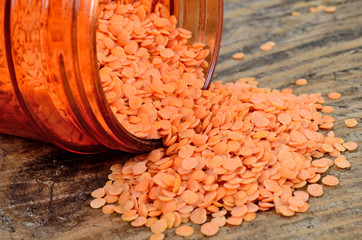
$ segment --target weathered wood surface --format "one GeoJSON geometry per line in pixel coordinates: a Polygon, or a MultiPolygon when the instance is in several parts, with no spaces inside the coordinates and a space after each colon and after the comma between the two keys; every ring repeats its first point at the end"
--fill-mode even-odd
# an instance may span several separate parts
{"type": "MultiPolygon", "coordinates": [[[[336,188],[326,188],[323,197],[310,199],[310,211],[290,218],[284,218],[271,211],[258,214],[256,220],[238,227],[224,227],[214,239],[362,239],[362,83],[362,0],[303,1],[299,0],[226,0],[223,44],[214,80],[233,81],[239,78],[249,76],[256,77],[262,87],[279,88],[289,87],[299,94],[309,92],[321,92],[325,95],[332,90],[341,92],[343,96],[340,100],[327,100],[328,105],[334,106],[336,122],[334,129],[336,135],[359,143],[359,149],[345,154],[352,164],[351,170],[339,170],[332,168],[330,173],[340,178],[340,186],[336,188]],[[328,14],[323,12],[309,13],[309,8],[320,4],[337,5],[336,14],[328,14]],[[274,41],[278,44],[271,52],[261,52],[257,48],[266,41],[274,41]],[[344,126],[343,120],[354,116],[360,123],[356,128],[348,129],[344,126]],[[244,61],[236,61],[231,59],[232,54],[238,51],[247,53],[244,61]],[[309,84],[298,88],[293,84],[295,80],[302,77],[308,79],[309,84]],[[292,11],[300,11],[302,16],[291,16],[292,11]]],[[[47,144],[9,136],[1,135],[0,140],[0,239],[117,239],[128,240],[146,239],[151,235],[146,228],[134,229],[127,223],[121,221],[119,215],[105,216],[98,210],[88,208],[91,190],[104,185],[110,164],[120,161],[126,161],[131,155],[119,152],[111,152],[99,155],[85,156],[68,153],[47,144]]],[[[182,239],[174,236],[173,231],[167,231],[166,235],[167,239],[182,239]]],[[[189,239],[204,239],[199,233],[189,239]]]]}

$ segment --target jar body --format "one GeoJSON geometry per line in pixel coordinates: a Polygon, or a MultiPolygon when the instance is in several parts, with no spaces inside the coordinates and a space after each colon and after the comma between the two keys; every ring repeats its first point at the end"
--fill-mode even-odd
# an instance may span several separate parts
{"type": "MultiPolygon", "coordinates": [[[[127,132],[118,122],[110,109],[103,92],[99,77],[96,53],[96,15],[98,4],[97,0],[84,1],[80,0],[9,0],[0,2],[0,132],[49,142],[67,150],[80,153],[94,153],[114,149],[130,152],[144,152],[163,145],[161,140],[140,139],[127,132]]],[[[193,32],[192,42],[203,42],[210,48],[211,54],[208,60],[209,68],[206,72],[207,81],[205,85],[209,85],[216,62],[221,39],[222,21],[222,0],[215,1],[175,0],[169,3],[170,10],[179,19],[179,26],[184,27],[193,32]]]]}

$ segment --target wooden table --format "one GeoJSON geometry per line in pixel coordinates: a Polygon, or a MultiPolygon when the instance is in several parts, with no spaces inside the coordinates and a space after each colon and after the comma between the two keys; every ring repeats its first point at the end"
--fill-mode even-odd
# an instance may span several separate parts
{"type": "MultiPolygon", "coordinates": [[[[339,100],[326,100],[328,105],[335,107],[335,133],[346,140],[359,142],[360,148],[346,154],[352,165],[350,170],[339,170],[334,167],[328,172],[340,178],[340,185],[335,188],[325,188],[324,196],[311,199],[309,212],[288,218],[282,217],[276,214],[274,210],[258,214],[256,220],[238,227],[223,227],[218,235],[210,239],[346,239],[362,239],[362,117],[362,0],[303,1],[299,0],[226,0],[223,44],[214,80],[234,81],[241,77],[256,77],[262,87],[294,89],[297,94],[315,92],[322,92],[323,96],[332,91],[339,91],[344,96],[339,100]],[[334,15],[323,12],[310,13],[308,9],[321,4],[338,6],[334,15]],[[276,41],[276,46],[269,52],[261,52],[258,47],[266,41],[276,41]],[[345,128],[344,119],[355,117],[361,123],[353,129],[345,128]],[[240,50],[247,56],[241,61],[232,60],[231,56],[240,50]],[[294,81],[299,78],[307,78],[308,86],[295,86],[294,81]],[[301,16],[291,16],[292,11],[299,11],[301,16]]],[[[89,156],[71,154],[47,144],[10,136],[0,135],[0,239],[116,239],[129,240],[146,239],[151,235],[147,228],[136,229],[121,221],[118,215],[107,216],[89,207],[90,191],[104,185],[110,164],[128,159],[131,155],[120,152],[109,152],[104,154],[89,156]]],[[[175,236],[173,231],[166,231],[166,239],[182,239],[175,236]]],[[[189,239],[203,239],[202,234],[196,234],[189,239]]]]}

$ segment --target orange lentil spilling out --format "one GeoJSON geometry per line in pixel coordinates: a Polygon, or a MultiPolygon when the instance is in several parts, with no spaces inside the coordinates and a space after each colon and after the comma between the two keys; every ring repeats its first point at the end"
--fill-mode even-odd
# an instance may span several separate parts
{"type": "MultiPolygon", "coordinates": [[[[209,53],[209,49],[204,49],[205,44],[199,43],[187,45],[188,40],[191,36],[191,32],[181,28],[176,28],[176,16],[171,16],[167,8],[160,3],[154,4],[152,0],[134,1],[125,1],[134,3],[125,4],[121,1],[115,1],[103,0],[99,5],[97,32],[97,53],[101,83],[111,109],[125,129],[139,137],[155,139],[172,135],[176,132],[182,132],[192,124],[197,125],[194,121],[193,110],[195,104],[194,100],[202,95],[201,89],[205,81],[203,70],[208,65],[204,59],[209,53]]],[[[201,106],[199,114],[203,114],[201,106]]]]}
{"type": "MultiPolygon", "coordinates": [[[[204,82],[203,69],[208,66],[205,58],[209,52],[202,43],[187,45],[192,32],[176,27],[176,17],[172,16],[165,5],[148,0],[136,1],[113,1],[105,0],[100,2],[97,30],[97,45],[100,76],[107,99],[116,117],[127,130],[139,137],[163,139],[164,147],[135,157],[123,164],[113,164],[105,186],[93,191],[91,195],[95,198],[89,205],[93,208],[101,208],[104,214],[119,214],[134,227],[148,226],[152,233],[151,240],[164,239],[164,232],[173,228],[176,235],[187,237],[194,233],[194,227],[182,224],[190,222],[201,226],[200,231],[205,236],[217,235],[220,228],[226,225],[237,226],[256,219],[256,212],[272,209],[285,217],[308,211],[309,196],[318,197],[323,195],[323,188],[319,181],[328,186],[337,186],[340,180],[332,176],[321,177],[333,165],[342,169],[350,167],[350,162],[341,153],[347,150],[354,151],[358,145],[336,137],[331,130],[325,137],[318,129],[331,129],[334,124],[334,117],[321,114],[333,112],[333,107],[323,107],[325,101],[320,93],[296,96],[291,89],[275,90],[258,88],[254,78],[242,78],[234,83],[213,82],[207,90],[202,89],[204,82]]],[[[270,50],[274,45],[269,42],[270,50]]]]}

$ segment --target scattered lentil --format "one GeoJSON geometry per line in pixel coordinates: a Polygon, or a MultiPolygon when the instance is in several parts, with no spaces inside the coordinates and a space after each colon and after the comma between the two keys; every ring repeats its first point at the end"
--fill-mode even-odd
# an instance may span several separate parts
{"type": "Polygon", "coordinates": [[[358,125],[358,121],[356,119],[352,118],[350,119],[346,119],[345,121],[345,125],[350,128],[352,128],[358,125]]]}
{"type": "Polygon", "coordinates": [[[223,216],[221,217],[217,217],[212,219],[211,222],[216,224],[220,227],[226,226],[225,225],[227,221],[225,217],[223,216]]]}
{"type": "Polygon", "coordinates": [[[336,100],[341,98],[341,94],[337,92],[332,92],[328,94],[328,98],[333,99],[331,100],[336,100]]]}
{"type": "Polygon", "coordinates": [[[334,162],[337,167],[342,169],[349,168],[351,164],[350,163],[346,158],[345,156],[341,155],[337,157],[334,161],[334,162]]]}
{"type": "Polygon", "coordinates": [[[97,198],[95,199],[90,202],[90,206],[93,208],[99,208],[105,205],[106,203],[105,199],[101,198],[97,198]]]}
{"type": "Polygon", "coordinates": [[[296,85],[302,86],[307,84],[307,80],[305,79],[300,79],[296,80],[295,84],[296,82],[296,85]]]}
{"type": "Polygon", "coordinates": [[[161,219],[156,221],[150,226],[151,230],[154,234],[161,233],[165,231],[167,227],[167,221],[165,219],[161,219]]]}
{"type": "Polygon", "coordinates": [[[358,146],[356,142],[345,142],[347,143],[343,143],[343,146],[350,151],[351,151],[355,150],[358,146]]]}
{"type": "Polygon", "coordinates": [[[276,45],[275,42],[270,41],[268,42],[267,42],[263,44],[260,46],[260,50],[265,51],[269,51],[276,45]]]}
{"type": "Polygon", "coordinates": [[[163,233],[159,233],[152,235],[150,238],[150,240],[163,240],[165,236],[163,233]]]}
{"type": "Polygon", "coordinates": [[[319,184],[314,183],[310,185],[308,185],[307,190],[309,194],[315,197],[319,197],[319,196],[323,195],[323,189],[321,185],[319,184]]]}
{"type": "Polygon", "coordinates": [[[309,194],[307,192],[301,191],[294,191],[294,196],[296,196],[302,199],[306,202],[307,202],[309,198],[309,194]]]}
{"type": "Polygon", "coordinates": [[[206,223],[202,225],[200,231],[201,229],[201,233],[207,236],[212,236],[217,234],[219,230],[219,226],[215,223],[211,222],[207,222],[209,223],[206,223]]]}
{"type": "Polygon", "coordinates": [[[227,224],[234,226],[240,226],[242,224],[243,220],[243,218],[241,217],[230,217],[226,220],[227,224]]]}
{"type": "Polygon", "coordinates": [[[334,108],[330,106],[326,106],[322,107],[321,111],[324,113],[330,113],[334,111],[334,108]]]}
{"type": "Polygon", "coordinates": [[[256,217],[256,213],[254,212],[250,212],[246,213],[243,217],[243,220],[247,222],[253,221],[256,217]]]}
{"type": "Polygon", "coordinates": [[[336,11],[336,7],[334,6],[329,6],[325,8],[325,12],[328,13],[334,13],[336,11]]]}
{"type": "Polygon", "coordinates": [[[237,53],[236,53],[231,57],[236,60],[240,60],[244,59],[245,55],[244,53],[241,52],[237,53]]]}
{"type": "Polygon", "coordinates": [[[288,206],[284,205],[283,205],[278,208],[280,213],[284,216],[288,216],[286,217],[293,216],[295,213],[295,211],[291,210],[288,206]]]}
{"type": "Polygon", "coordinates": [[[190,226],[184,225],[177,227],[175,231],[176,235],[180,236],[187,237],[191,236],[194,232],[194,229],[190,226]]]}
{"type": "Polygon", "coordinates": [[[105,214],[112,214],[114,211],[114,205],[106,205],[102,207],[102,212],[105,214]]]}
{"type": "Polygon", "coordinates": [[[99,188],[95,190],[91,193],[92,198],[93,197],[96,198],[102,198],[105,194],[105,189],[103,188],[99,188]]]}
{"type": "Polygon", "coordinates": [[[323,176],[322,182],[324,185],[331,186],[337,186],[339,182],[338,178],[334,176],[328,175],[324,177],[323,176]]]}

